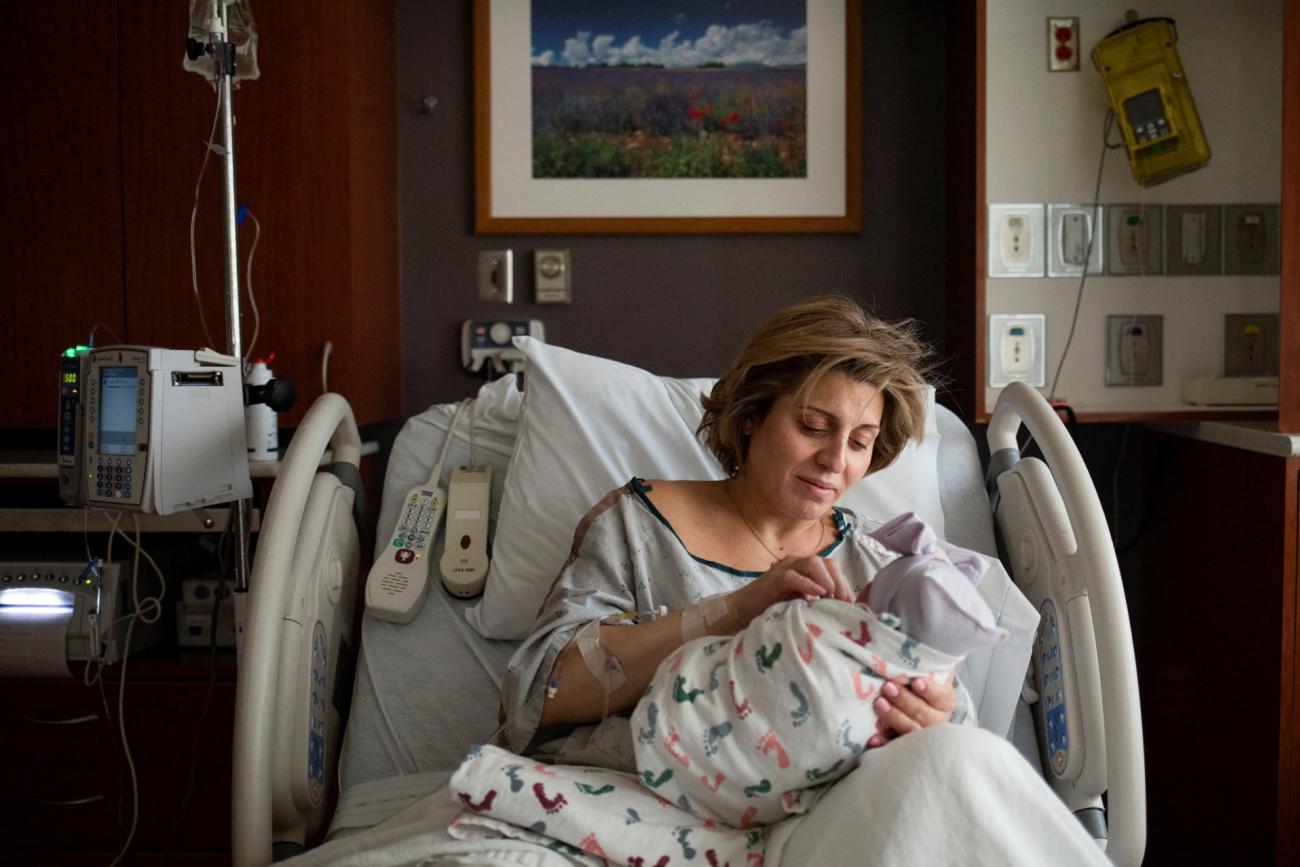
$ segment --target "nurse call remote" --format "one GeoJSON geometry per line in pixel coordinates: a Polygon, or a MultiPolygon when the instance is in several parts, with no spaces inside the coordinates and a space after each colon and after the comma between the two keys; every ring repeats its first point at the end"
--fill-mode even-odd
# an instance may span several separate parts
{"type": "Polygon", "coordinates": [[[487,539],[492,477],[492,465],[463,465],[454,469],[449,484],[446,542],[440,565],[442,581],[448,593],[465,599],[482,593],[488,568],[487,539]]]}
{"type": "Polygon", "coordinates": [[[429,588],[429,555],[443,515],[447,498],[443,491],[434,484],[424,484],[412,488],[407,496],[391,539],[370,570],[366,586],[366,610],[376,618],[402,624],[410,623],[421,609],[429,588]]]}

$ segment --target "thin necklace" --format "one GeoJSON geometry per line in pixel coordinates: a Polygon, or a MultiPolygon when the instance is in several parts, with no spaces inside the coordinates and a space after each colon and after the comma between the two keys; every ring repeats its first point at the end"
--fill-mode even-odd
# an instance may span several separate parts
{"type": "MultiPolygon", "coordinates": [[[[723,482],[724,490],[740,518],[750,532],[771,557],[773,565],[781,559],[765,542],[745,516],[734,496],[730,488],[730,479],[723,482]]],[[[815,554],[821,551],[825,528],[825,521],[819,518],[819,535],[817,543],[809,554],[815,554]]]]}

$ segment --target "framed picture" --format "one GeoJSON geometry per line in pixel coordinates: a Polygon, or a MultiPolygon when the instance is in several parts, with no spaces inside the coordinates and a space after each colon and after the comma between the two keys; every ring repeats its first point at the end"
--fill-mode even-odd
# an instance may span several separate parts
{"type": "Polygon", "coordinates": [[[487,234],[635,234],[855,232],[861,229],[861,4],[850,0],[752,0],[743,4],[711,0],[676,5],[651,0],[474,0],[476,232],[487,234]]]}

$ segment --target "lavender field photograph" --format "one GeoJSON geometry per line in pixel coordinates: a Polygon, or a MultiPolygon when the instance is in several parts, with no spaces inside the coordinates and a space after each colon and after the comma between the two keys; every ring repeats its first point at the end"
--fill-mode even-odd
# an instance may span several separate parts
{"type": "Polygon", "coordinates": [[[538,178],[804,178],[807,174],[807,0],[696,0],[688,3],[612,0],[594,4],[584,0],[533,0],[531,8],[532,176],[538,178]]]}

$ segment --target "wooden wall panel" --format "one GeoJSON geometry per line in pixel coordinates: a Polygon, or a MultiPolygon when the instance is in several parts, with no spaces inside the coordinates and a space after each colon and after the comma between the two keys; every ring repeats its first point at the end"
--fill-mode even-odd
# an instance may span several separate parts
{"type": "Polygon", "coordinates": [[[109,334],[124,332],[117,55],[103,46],[111,43],[118,28],[116,3],[99,0],[75,5],[31,3],[6,4],[4,22],[8,48],[0,54],[0,117],[4,117],[4,194],[0,196],[0,221],[4,267],[0,288],[8,324],[5,344],[23,372],[0,377],[0,411],[4,428],[53,428],[56,422],[58,354],[69,345],[84,342],[95,324],[107,326],[96,335],[97,343],[113,342],[109,334]]]}

